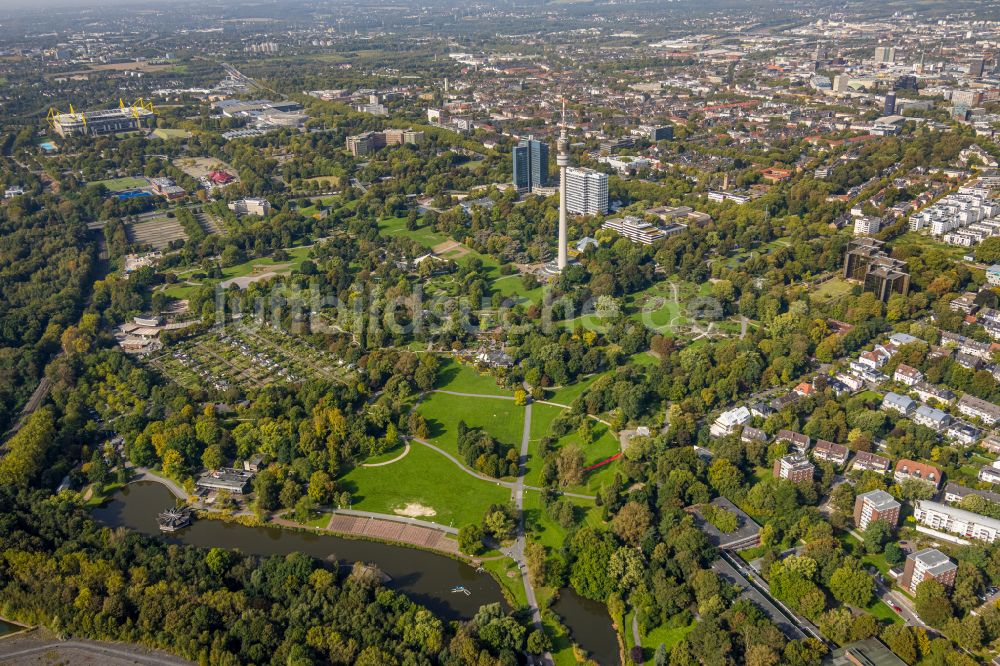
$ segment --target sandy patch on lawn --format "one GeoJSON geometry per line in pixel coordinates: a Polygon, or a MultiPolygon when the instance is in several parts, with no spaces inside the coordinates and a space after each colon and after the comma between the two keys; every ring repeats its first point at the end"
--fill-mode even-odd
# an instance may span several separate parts
{"type": "Polygon", "coordinates": [[[434,254],[450,259],[458,259],[470,253],[471,249],[464,245],[454,240],[448,240],[437,245],[432,248],[434,254]]]}
{"type": "Polygon", "coordinates": [[[418,503],[408,503],[403,508],[394,508],[394,513],[398,515],[414,518],[427,517],[431,517],[436,515],[436,510],[418,503]]]}

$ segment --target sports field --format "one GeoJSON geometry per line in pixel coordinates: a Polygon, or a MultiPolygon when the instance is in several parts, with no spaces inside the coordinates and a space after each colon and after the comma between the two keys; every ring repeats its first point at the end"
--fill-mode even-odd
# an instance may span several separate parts
{"type": "Polygon", "coordinates": [[[103,185],[111,192],[117,192],[132,189],[147,187],[149,183],[147,179],[139,177],[123,177],[96,181],[92,184],[98,184],[103,185]]]}

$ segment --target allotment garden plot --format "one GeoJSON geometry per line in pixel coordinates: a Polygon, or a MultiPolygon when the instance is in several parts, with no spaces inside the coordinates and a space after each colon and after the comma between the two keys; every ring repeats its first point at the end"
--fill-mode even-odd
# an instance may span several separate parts
{"type": "Polygon", "coordinates": [[[170,218],[163,216],[153,218],[143,222],[127,225],[127,232],[130,242],[140,245],[149,245],[158,250],[165,250],[172,241],[187,241],[187,235],[177,218],[170,218]]]}
{"type": "Polygon", "coordinates": [[[339,358],[316,347],[301,337],[271,327],[253,328],[237,326],[216,327],[207,333],[172,345],[150,359],[151,363],[174,381],[188,388],[245,389],[263,386],[276,382],[296,383],[312,379],[343,381],[350,371],[339,358]]]}

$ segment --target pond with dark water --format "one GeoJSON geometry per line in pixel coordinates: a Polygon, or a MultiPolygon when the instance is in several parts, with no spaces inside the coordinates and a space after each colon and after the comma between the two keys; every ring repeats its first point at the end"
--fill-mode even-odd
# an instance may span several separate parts
{"type": "Polygon", "coordinates": [[[561,617],[565,626],[569,629],[573,639],[578,645],[588,652],[590,657],[603,666],[610,666],[619,663],[619,646],[616,633],[606,606],[600,603],[580,596],[571,588],[560,589],[558,600],[553,605],[552,610],[561,617]]]}
{"type": "MultiPolygon", "coordinates": [[[[160,538],[169,543],[185,544],[203,548],[219,547],[238,550],[248,555],[267,556],[300,552],[328,562],[335,558],[342,566],[361,561],[373,565],[391,578],[387,585],[446,619],[467,619],[472,617],[481,605],[503,601],[503,595],[496,581],[488,573],[480,573],[464,562],[422,550],[372,541],[358,540],[275,527],[252,527],[215,520],[196,520],[192,525],[177,532],[165,534],[158,529],[157,514],[175,505],[174,496],[160,483],[145,481],[130,484],[117,493],[106,504],[94,510],[95,520],[112,527],[123,527],[160,538]],[[457,587],[464,587],[470,594],[451,591],[457,587]]],[[[553,610],[560,615],[576,641],[601,665],[618,663],[618,641],[605,605],[581,597],[569,589],[563,589],[553,610]]],[[[0,635],[5,632],[0,622],[0,635]]]]}
{"type": "Polygon", "coordinates": [[[252,527],[215,520],[196,520],[191,526],[174,533],[164,534],[158,529],[157,514],[174,506],[174,496],[161,484],[146,481],[130,484],[114,495],[110,501],[94,511],[95,520],[113,527],[125,527],[145,534],[158,536],[170,543],[181,543],[204,548],[218,547],[238,550],[248,555],[269,556],[300,552],[328,562],[335,557],[340,563],[349,565],[359,561],[374,565],[391,578],[387,585],[447,619],[468,619],[484,604],[504,601],[498,583],[487,573],[479,573],[466,563],[426,551],[372,541],[348,539],[326,534],[316,534],[276,527],[252,527]],[[465,587],[471,594],[451,593],[452,588],[465,587]]]}

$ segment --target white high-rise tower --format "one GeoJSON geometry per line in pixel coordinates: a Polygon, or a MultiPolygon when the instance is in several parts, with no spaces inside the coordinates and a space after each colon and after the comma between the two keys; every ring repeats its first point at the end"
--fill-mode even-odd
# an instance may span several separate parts
{"type": "Polygon", "coordinates": [[[557,163],[560,173],[560,200],[559,215],[557,268],[561,271],[565,268],[568,262],[567,219],[567,169],[570,165],[570,156],[568,152],[568,142],[566,134],[565,111],[565,100],[562,101],[562,119],[560,136],[557,143],[557,163]]]}

